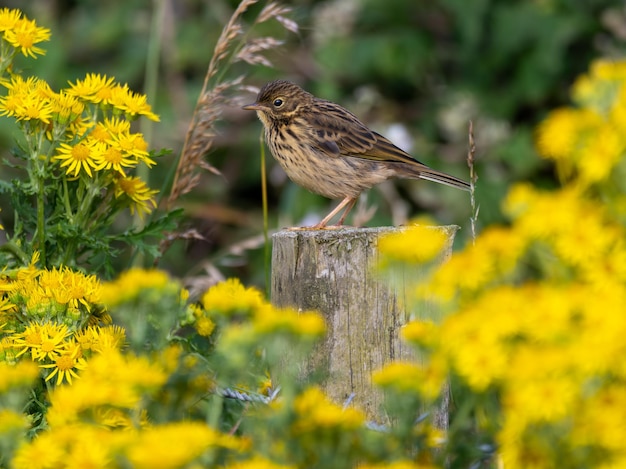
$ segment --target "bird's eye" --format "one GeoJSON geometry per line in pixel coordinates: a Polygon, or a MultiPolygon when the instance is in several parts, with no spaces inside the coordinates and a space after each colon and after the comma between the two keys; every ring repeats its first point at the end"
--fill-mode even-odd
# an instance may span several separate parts
{"type": "Polygon", "coordinates": [[[283,100],[284,99],[278,98],[273,101],[273,106],[277,108],[278,108],[282,106],[284,102],[283,100]]]}

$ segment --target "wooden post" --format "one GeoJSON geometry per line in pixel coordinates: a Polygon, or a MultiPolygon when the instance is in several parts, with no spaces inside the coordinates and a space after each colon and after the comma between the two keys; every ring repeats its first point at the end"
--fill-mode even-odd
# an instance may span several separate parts
{"type": "MultiPolygon", "coordinates": [[[[414,350],[400,339],[401,327],[413,319],[432,317],[432,312],[426,302],[408,310],[405,305],[415,305],[405,287],[411,287],[420,274],[418,265],[414,270],[401,272],[391,281],[382,277],[376,270],[378,259],[377,241],[382,235],[400,231],[405,228],[382,227],[378,228],[345,228],[334,230],[282,230],[273,235],[272,274],[271,296],[273,304],[279,307],[290,306],[300,310],[317,310],[323,315],[327,326],[327,337],[316,349],[305,367],[305,373],[323,370],[325,378],[323,385],[325,392],[338,403],[343,403],[353,394],[354,404],[363,410],[371,420],[381,424],[389,423],[387,417],[382,413],[383,395],[371,382],[371,374],[393,360],[420,360],[414,350]]],[[[440,408],[435,410],[434,423],[440,429],[447,429],[447,390],[445,390],[440,408]]],[[[437,227],[447,233],[449,242],[443,258],[450,255],[457,226],[437,227]]]]}

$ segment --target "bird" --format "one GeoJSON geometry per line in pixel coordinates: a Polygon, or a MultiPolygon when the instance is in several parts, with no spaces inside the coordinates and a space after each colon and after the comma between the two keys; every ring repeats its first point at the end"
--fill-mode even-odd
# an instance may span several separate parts
{"type": "Polygon", "coordinates": [[[470,191],[470,184],[458,178],[427,166],[396,146],[380,134],[370,129],[348,110],[336,103],[316,97],[296,84],[285,80],[277,80],[265,84],[260,90],[254,102],[246,105],[242,109],[255,111],[264,128],[266,142],[273,156],[291,180],[310,191],[331,199],[341,199],[340,203],[312,229],[341,227],[362,192],[390,178],[424,179],[464,190],[470,191]],[[341,210],[344,210],[336,225],[327,225],[341,210]]]}

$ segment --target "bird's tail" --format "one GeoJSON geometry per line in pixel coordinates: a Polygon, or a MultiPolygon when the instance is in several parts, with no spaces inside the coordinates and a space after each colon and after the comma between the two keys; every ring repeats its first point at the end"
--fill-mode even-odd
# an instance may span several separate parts
{"type": "Polygon", "coordinates": [[[435,182],[439,183],[460,189],[468,191],[470,190],[470,184],[458,178],[445,173],[427,168],[429,169],[420,169],[419,173],[417,176],[418,178],[435,182]]]}

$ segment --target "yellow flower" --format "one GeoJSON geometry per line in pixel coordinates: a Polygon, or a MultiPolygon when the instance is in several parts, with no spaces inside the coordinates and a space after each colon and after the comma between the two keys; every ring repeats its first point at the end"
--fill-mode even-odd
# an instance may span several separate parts
{"type": "Polygon", "coordinates": [[[365,415],[360,411],[353,408],[344,408],[330,401],[318,387],[310,387],[301,394],[297,396],[294,402],[294,409],[298,415],[298,419],[294,424],[294,430],[299,433],[301,432],[320,431],[335,429],[346,431],[356,429],[362,426],[365,421],[365,415]]]}
{"type": "Polygon", "coordinates": [[[437,466],[421,463],[414,462],[412,461],[401,460],[397,461],[375,464],[365,464],[357,466],[360,469],[436,469],[437,466]]]}
{"type": "Polygon", "coordinates": [[[581,180],[587,183],[594,183],[608,178],[612,170],[621,159],[624,153],[626,143],[623,138],[622,132],[610,125],[603,125],[587,138],[584,146],[581,151],[577,165],[579,169],[581,180]]]}
{"type": "Polygon", "coordinates": [[[420,225],[410,225],[410,226],[396,233],[387,234],[380,239],[378,245],[378,249],[383,256],[387,256],[391,260],[396,260],[411,263],[424,263],[435,259],[442,251],[448,243],[448,236],[446,232],[440,228],[432,226],[420,225]]]}
{"type": "Polygon", "coordinates": [[[12,338],[12,345],[17,349],[22,349],[17,355],[18,357],[27,352],[40,347],[43,340],[42,325],[35,323],[30,323],[23,332],[17,335],[12,338]]]}
{"type": "Polygon", "coordinates": [[[22,16],[22,12],[18,9],[1,8],[0,11],[0,32],[4,33],[4,32],[15,28],[22,16]]]}
{"type": "Polygon", "coordinates": [[[292,465],[286,465],[278,464],[266,459],[257,456],[253,458],[248,460],[247,460],[229,464],[227,466],[223,466],[223,469],[296,469],[296,466],[292,465]]]}
{"type": "Polygon", "coordinates": [[[442,387],[447,377],[447,367],[444,360],[440,357],[430,359],[432,360],[426,365],[419,365],[415,363],[396,361],[387,364],[383,368],[372,375],[372,379],[375,384],[385,389],[392,390],[398,393],[418,393],[427,399],[435,399],[440,395],[442,387]]]}
{"type": "Polygon", "coordinates": [[[109,139],[113,135],[126,134],[130,134],[130,122],[126,120],[115,117],[107,118],[101,123],[98,124],[101,125],[108,131],[109,139]]]}
{"type": "Polygon", "coordinates": [[[145,183],[138,177],[121,177],[116,179],[115,186],[115,196],[119,198],[124,195],[128,197],[133,202],[130,206],[131,215],[135,213],[135,211],[140,215],[149,213],[157,206],[154,197],[158,192],[158,190],[149,189],[145,183]]]}
{"type": "Polygon", "coordinates": [[[98,168],[97,164],[102,146],[97,141],[84,140],[73,145],[61,143],[58,149],[58,154],[52,159],[62,161],[61,167],[66,168],[66,175],[74,177],[78,177],[79,173],[84,171],[89,177],[93,177],[92,170],[98,168]]]}
{"type": "Polygon", "coordinates": [[[28,361],[21,361],[13,365],[5,361],[0,361],[0,375],[2,378],[0,381],[0,393],[4,393],[15,387],[24,387],[31,386],[35,380],[39,375],[39,369],[35,363],[28,361]]]}
{"type": "Polygon", "coordinates": [[[209,337],[215,329],[215,323],[209,318],[205,316],[201,316],[203,317],[198,318],[194,324],[194,326],[199,335],[206,337],[209,337]]]}
{"type": "Polygon", "coordinates": [[[50,396],[50,406],[47,416],[51,428],[76,422],[80,419],[83,412],[102,408],[117,408],[135,412],[140,410],[144,393],[155,392],[166,382],[167,375],[160,364],[152,362],[146,357],[137,357],[130,355],[122,355],[118,350],[107,350],[106,353],[94,355],[89,361],[89,365],[81,374],[81,379],[75,382],[70,386],[61,386],[54,389],[50,396]]]}
{"type": "Polygon", "coordinates": [[[70,95],[65,91],[61,91],[61,92],[53,96],[50,102],[50,108],[53,118],[62,124],[66,124],[73,121],[79,117],[84,110],[84,104],[74,96],[70,95]]]}
{"type": "Polygon", "coordinates": [[[223,447],[229,449],[238,449],[241,445],[235,437],[222,434],[201,422],[178,422],[149,427],[138,433],[127,453],[127,457],[132,467],[139,468],[148,468],[152,469],[180,467],[186,466],[202,455],[206,450],[212,447],[223,447]]]}
{"type": "Polygon", "coordinates": [[[218,312],[223,314],[244,313],[251,313],[263,304],[261,293],[257,290],[253,288],[245,288],[237,278],[231,278],[212,287],[202,296],[202,303],[205,309],[210,312],[218,312]]]}
{"type": "Polygon", "coordinates": [[[19,413],[9,409],[4,409],[0,408],[0,435],[4,435],[14,433],[20,434],[26,431],[29,425],[28,419],[23,413],[19,413]]]}
{"type": "Polygon", "coordinates": [[[541,379],[525,380],[517,380],[506,388],[503,401],[505,417],[520,418],[528,424],[542,422],[554,422],[576,413],[577,405],[578,390],[574,382],[566,376],[555,376],[541,379]]]}
{"type": "Polygon", "coordinates": [[[269,304],[257,309],[253,321],[255,331],[262,334],[281,332],[286,332],[297,335],[301,337],[320,337],[325,331],[325,327],[323,319],[318,313],[312,312],[300,312],[290,309],[278,309],[269,304]]]}
{"type": "Polygon", "coordinates": [[[170,278],[166,272],[156,269],[150,269],[132,268],[121,273],[115,281],[105,282],[102,285],[102,295],[103,303],[111,307],[121,303],[134,300],[142,291],[147,289],[164,290],[170,285],[179,288],[179,286],[170,278]]]}
{"type": "Polygon", "coordinates": [[[78,80],[73,85],[70,81],[70,90],[67,91],[68,94],[75,96],[87,101],[95,103],[100,103],[104,97],[110,95],[110,92],[113,87],[114,78],[103,75],[91,73],[88,73],[84,80],[78,80]]]}
{"type": "Polygon", "coordinates": [[[11,77],[11,81],[4,85],[9,91],[7,95],[0,98],[0,115],[4,115],[14,117],[18,120],[39,120],[44,123],[49,123],[52,115],[52,110],[50,102],[50,97],[53,93],[48,84],[44,81],[34,77],[30,77],[25,81],[19,74],[11,77]]]}
{"type": "Polygon", "coordinates": [[[139,116],[144,116],[153,121],[159,121],[159,117],[151,111],[151,107],[147,102],[147,98],[145,95],[134,93],[126,86],[119,86],[113,89],[109,103],[116,108],[124,112],[129,118],[133,119],[139,116]]]}
{"type": "Polygon", "coordinates": [[[440,336],[438,327],[432,321],[417,321],[417,320],[409,323],[402,327],[402,337],[406,340],[418,345],[421,345],[429,348],[437,344],[440,336]]]}
{"type": "Polygon", "coordinates": [[[11,461],[11,468],[16,469],[48,469],[52,467],[64,467],[66,453],[64,449],[55,438],[53,434],[45,434],[19,447],[11,461]]]}
{"type": "Polygon", "coordinates": [[[24,56],[29,56],[36,59],[36,55],[44,55],[45,51],[34,44],[41,42],[48,41],[50,37],[50,30],[46,28],[38,27],[34,19],[31,21],[25,18],[19,18],[11,28],[5,30],[3,38],[14,47],[20,50],[24,56]]]}
{"type": "Polygon", "coordinates": [[[124,346],[126,337],[124,329],[116,325],[108,326],[91,326],[79,331],[74,334],[74,339],[79,345],[83,355],[93,352],[103,353],[112,349],[119,350],[124,346]]]}
{"type": "Polygon", "coordinates": [[[65,340],[70,334],[69,330],[65,324],[53,324],[49,323],[41,326],[40,330],[41,338],[41,345],[31,348],[31,355],[34,360],[43,361],[47,359],[54,360],[60,356],[65,351],[67,344],[65,340]]]}
{"type": "Polygon", "coordinates": [[[118,133],[112,133],[110,140],[107,141],[108,144],[116,148],[126,156],[132,156],[139,161],[143,161],[149,168],[156,163],[149,158],[149,153],[147,150],[148,146],[142,134],[126,132],[120,132],[118,133]]]}
{"type": "Polygon", "coordinates": [[[95,171],[108,170],[112,170],[118,172],[120,175],[125,176],[125,172],[123,168],[133,167],[136,165],[136,161],[128,156],[123,154],[119,149],[105,144],[97,155],[95,159],[96,160],[95,171]]]}
{"type": "Polygon", "coordinates": [[[84,370],[87,365],[85,359],[80,356],[81,350],[79,345],[75,343],[67,344],[65,350],[58,355],[52,358],[53,362],[52,364],[39,365],[43,368],[52,369],[52,372],[44,380],[49,381],[57,375],[56,386],[60,385],[64,380],[71,384],[72,384],[72,378],[78,378],[77,373],[73,370],[84,370]]]}
{"type": "Polygon", "coordinates": [[[552,111],[549,115],[538,127],[536,141],[538,150],[541,156],[557,160],[562,159],[569,159],[577,147],[581,134],[581,124],[583,111],[570,108],[562,108],[557,110],[552,111]]]}

